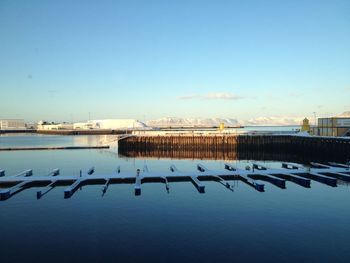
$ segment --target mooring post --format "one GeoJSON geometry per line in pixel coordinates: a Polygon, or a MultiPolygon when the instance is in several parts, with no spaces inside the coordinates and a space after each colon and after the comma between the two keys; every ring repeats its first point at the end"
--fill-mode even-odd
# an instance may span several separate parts
{"type": "Polygon", "coordinates": [[[225,180],[220,176],[216,175],[214,175],[211,177],[217,178],[219,183],[223,185],[228,189],[232,191],[233,191],[233,186],[232,186],[225,180]]]}
{"type": "Polygon", "coordinates": [[[261,165],[256,163],[253,163],[253,172],[254,170],[254,169],[259,170],[267,170],[267,167],[261,165]]]}
{"type": "Polygon", "coordinates": [[[32,169],[27,169],[29,170],[26,170],[22,172],[21,172],[18,174],[13,176],[18,177],[25,176],[26,177],[34,175],[33,174],[33,173],[32,169]]]}
{"type": "Polygon", "coordinates": [[[199,193],[205,193],[205,186],[200,182],[196,176],[192,176],[190,177],[192,184],[193,182],[193,184],[197,189],[199,193]]]}
{"type": "Polygon", "coordinates": [[[140,173],[140,169],[137,169],[137,171],[135,179],[135,184],[134,188],[135,192],[135,196],[137,196],[141,195],[141,182],[140,173]]]}
{"type": "Polygon", "coordinates": [[[95,168],[93,167],[91,167],[87,172],[88,175],[92,175],[95,171],[95,168]]]}
{"type": "Polygon", "coordinates": [[[55,187],[56,186],[54,186],[57,181],[58,180],[52,180],[50,184],[46,186],[45,190],[41,191],[37,191],[37,199],[39,199],[43,196],[45,195],[55,187]]]}
{"type": "Polygon", "coordinates": [[[236,170],[231,164],[227,164],[227,162],[224,167],[225,167],[226,170],[232,171],[236,171],[236,170]]]}
{"type": "Polygon", "coordinates": [[[173,172],[179,172],[179,171],[176,167],[175,165],[171,165],[170,167],[170,171],[173,172]]]}
{"type": "Polygon", "coordinates": [[[56,176],[60,174],[60,170],[58,169],[54,169],[47,175],[50,176],[56,176]]]}
{"type": "Polygon", "coordinates": [[[105,179],[106,181],[102,189],[102,197],[106,192],[110,183],[110,177],[109,179],[105,179]]]}
{"type": "Polygon", "coordinates": [[[79,187],[81,187],[83,182],[87,180],[86,175],[91,175],[95,172],[95,168],[93,167],[89,169],[83,177],[82,172],[82,170],[80,170],[79,175],[80,178],[76,179],[72,185],[68,187],[64,190],[64,198],[70,198],[79,187]]]}
{"type": "Polygon", "coordinates": [[[298,168],[299,167],[293,164],[287,163],[282,163],[282,168],[286,169],[290,169],[297,170],[298,168]]]}
{"type": "Polygon", "coordinates": [[[26,184],[30,183],[30,181],[23,181],[11,187],[6,189],[0,190],[0,200],[5,200],[9,198],[16,193],[22,189],[26,184]]]}
{"type": "Polygon", "coordinates": [[[77,180],[70,186],[64,190],[64,198],[70,198],[73,194],[78,188],[82,181],[82,179],[79,179],[77,180]]]}
{"type": "Polygon", "coordinates": [[[322,174],[329,177],[335,178],[348,182],[350,182],[350,176],[349,174],[341,173],[342,172],[327,171],[327,174],[322,174]]]}
{"type": "Polygon", "coordinates": [[[333,162],[327,162],[334,167],[335,166],[336,167],[340,167],[349,169],[350,167],[350,161],[348,164],[344,164],[333,162]]]}
{"type": "Polygon", "coordinates": [[[168,182],[167,177],[163,176],[165,177],[162,177],[165,183],[166,187],[166,190],[168,194],[170,191],[170,187],[168,182]]]}
{"type": "Polygon", "coordinates": [[[208,170],[207,168],[200,164],[197,164],[197,170],[201,172],[204,172],[208,170]]]}
{"type": "MultiPolygon", "coordinates": [[[[54,187],[54,186],[57,181],[58,180],[52,180],[50,184],[45,187],[44,190],[37,191],[37,199],[39,199],[44,195],[51,191],[54,187]]],[[[47,175],[50,176],[56,176],[60,174],[60,170],[58,169],[54,169],[47,175]]]]}

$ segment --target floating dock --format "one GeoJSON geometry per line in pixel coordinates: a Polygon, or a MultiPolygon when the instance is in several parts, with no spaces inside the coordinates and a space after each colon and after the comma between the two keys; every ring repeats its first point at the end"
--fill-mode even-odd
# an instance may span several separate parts
{"type": "Polygon", "coordinates": [[[111,147],[107,145],[108,146],[65,146],[59,147],[61,146],[47,147],[12,147],[0,148],[0,151],[16,151],[35,150],[73,150],[92,149],[107,149],[111,147]]]}
{"type": "Polygon", "coordinates": [[[205,181],[212,181],[222,184],[228,190],[233,191],[234,189],[230,181],[241,181],[259,192],[264,192],[264,181],[281,188],[286,189],[286,180],[308,188],[312,180],[329,186],[336,187],[339,179],[350,182],[350,169],[349,165],[336,163],[320,164],[312,163],[307,167],[297,164],[283,163],[281,168],[269,168],[259,164],[255,163],[245,169],[239,169],[232,164],[228,163],[224,165],[223,169],[217,170],[213,170],[207,169],[203,164],[196,164],[197,172],[181,172],[175,165],[171,165],[168,172],[151,172],[146,165],[142,169],[138,169],[133,173],[123,172],[119,165],[115,173],[101,175],[96,173],[94,166],[85,172],[81,171],[78,176],[68,175],[60,175],[59,169],[52,170],[49,174],[40,176],[34,175],[32,170],[27,170],[15,175],[7,176],[5,170],[0,169],[0,200],[7,200],[12,196],[30,187],[43,187],[43,189],[37,192],[37,199],[41,198],[58,185],[63,186],[67,186],[64,190],[64,198],[70,198],[82,185],[97,184],[102,185],[102,195],[106,194],[109,184],[134,184],[134,195],[141,195],[142,184],[159,182],[165,184],[165,188],[169,193],[171,183],[182,182],[188,182],[192,183],[199,193],[205,193],[205,181]]]}

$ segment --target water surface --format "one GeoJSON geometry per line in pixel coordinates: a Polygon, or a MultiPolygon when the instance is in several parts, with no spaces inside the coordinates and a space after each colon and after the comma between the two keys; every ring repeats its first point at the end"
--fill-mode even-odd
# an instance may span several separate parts
{"type": "MultiPolygon", "coordinates": [[[[216,182],[205,182],[207,193],[201,194],[189,183],[171,183],[169,195],[165,190],[165,185],[156,183],[142,185],[142,196],[134,196],[133,184],[110,185],[106,194],[102,198],[101,185],[84,186],[69,199],[63,199],[63,187],[57,187],[39,200],[35,199],[38,188],[27,189],[0,204],[0,215],[1,236],[0,257],[3,261],[24,262],[240,262],[348,262],[350,251],[348,247],[350,240],[350,230],[348,223],[350,217],[349,194],[350,189],[344,182],[334,188],[312,181],[310,190],[288,182],[285,191],[266,182],[264,193],[260,193],[241,182],[236,182],[234,192],[229,191],[216,182]]],[[[137,159],[131,158],[122,158],[113,150],[78,150],[0,152],[0,169],[6,169],[7,176],[32,167],[34,175],[42,175],[54,168],[60,168],[62,175],[78,174],[80,170],[95,166],[97,174],[112,173],[120,165],[123,171],[134,172],[146,163],[151,171],[167,171],[170,164],[174,164],[183,171],[192,171],[199,162],[211,169],[221,169],[224,161],[206,160],[137,159]]],[[[49,145],[67,145],[101,141],[95,137],[65,136],[39,137],[35,135],[22,135],[17,140],[0,138],[0,146],[11,146],[12,141],[16,146],[49,145]]],[[[244,168],[250,161],[243,160],[231,162],[238,167],[244,168]]],[[[269,167],[278,167],[281,163],[267,162],[269,167]]]]}

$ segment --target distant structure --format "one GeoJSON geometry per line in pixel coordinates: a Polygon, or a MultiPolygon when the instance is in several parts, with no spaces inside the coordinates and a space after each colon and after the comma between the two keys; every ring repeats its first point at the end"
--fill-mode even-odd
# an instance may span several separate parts
{"type": "Polygon", "coordinates": [[[142,122],[132,119],[105,119],[101,120],[94,120],[88,121],[88,124],[91,124],[93,129],[108,129],[112,130],[125,129],[139,129],[143,130],[144,129],[148,129],[148,126],[142,122]]]}
{"type": "Polygon", "coordinates": [[[150,129],[148,126],[141,122],[133,119],[104,119],[102,120],[90,120],[86,122],[81,122],[72,124],[68,123],[56,123],[44,121],[39,121],[37,125],[37,130],[129,130],[146,130],[150,129]]]}
{"type": "Polygon", "coordinates": [[[157,128],[169,128],[173,129],[186,128],[219,128],[222,122],[226,128],[232,127],[236,128],[236,127],[240,126],[237,120],[228,118],[225,119],[221,118],[183,118],[171,117],[161,118],[162,119],[150,120],[145,123],[150,127],[157,128]]]}
{"type": "Polygon", "coordinates": [[[37,129],[40,130],[72,130],[73,128],[73,124],[65,123],[61,123],[57,124],[52,122],[51,123],[44,121],[39,121],[37,125],[37,129]]]}
{"type": "Polygon", "coordinates": [[[73,125],[73,129],[76,130],[85,130],[94,129],[93,124],[89,122],[80,122],[78,123],[74,123],[73,125]]]}
{"type": "Polygon", "coordinates": [[[3,130],[22,130],[26,129],[26,127],[25,123],[23,119],[1,119],[0,122],[0,129],[3,130]]]}
{"type": "Polygon", "coordinates": [[[101,120],[89,120],[88,122],[82,123],[74,123],[73,128],[76,129],[80,129],[84,130],[91,129],[112,130],[120,130],[133,129],[140,130],[149,129],[148,126],[141,122],[137,120],[131,119],[103,119],[101,120]]]}
{"type": "Polygon", "coordinates": [[[310,130],[310,124],[308,119],[306,118],[304,118],[301,129],[302,132],[309,132],[310,130]]]}
{"type": "Polygon", "coordinates": [[[312,135],[323,136],[332,136],[341,137],[350,136],[350,117],[331,117],[327,118],[318,118],[318,123],[317,127],[312,127],[310,132],[312,135]]]}

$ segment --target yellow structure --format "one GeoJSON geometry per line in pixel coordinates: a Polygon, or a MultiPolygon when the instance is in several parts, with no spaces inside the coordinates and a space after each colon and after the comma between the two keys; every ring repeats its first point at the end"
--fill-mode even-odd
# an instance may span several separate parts
{"type": "Polygon", "coordinates": [[[306,117],[303,121],[302,128],[301,126],[301,131],[305,131],[308,132],[310,131],[310,126],[309,121],[306,117]]]}
{"type": "Polygon", "coordinates": [[[224,123],[220,123],[219,130],[222,131],[223,131],[225,127],[224,128],[224,123]]]}

